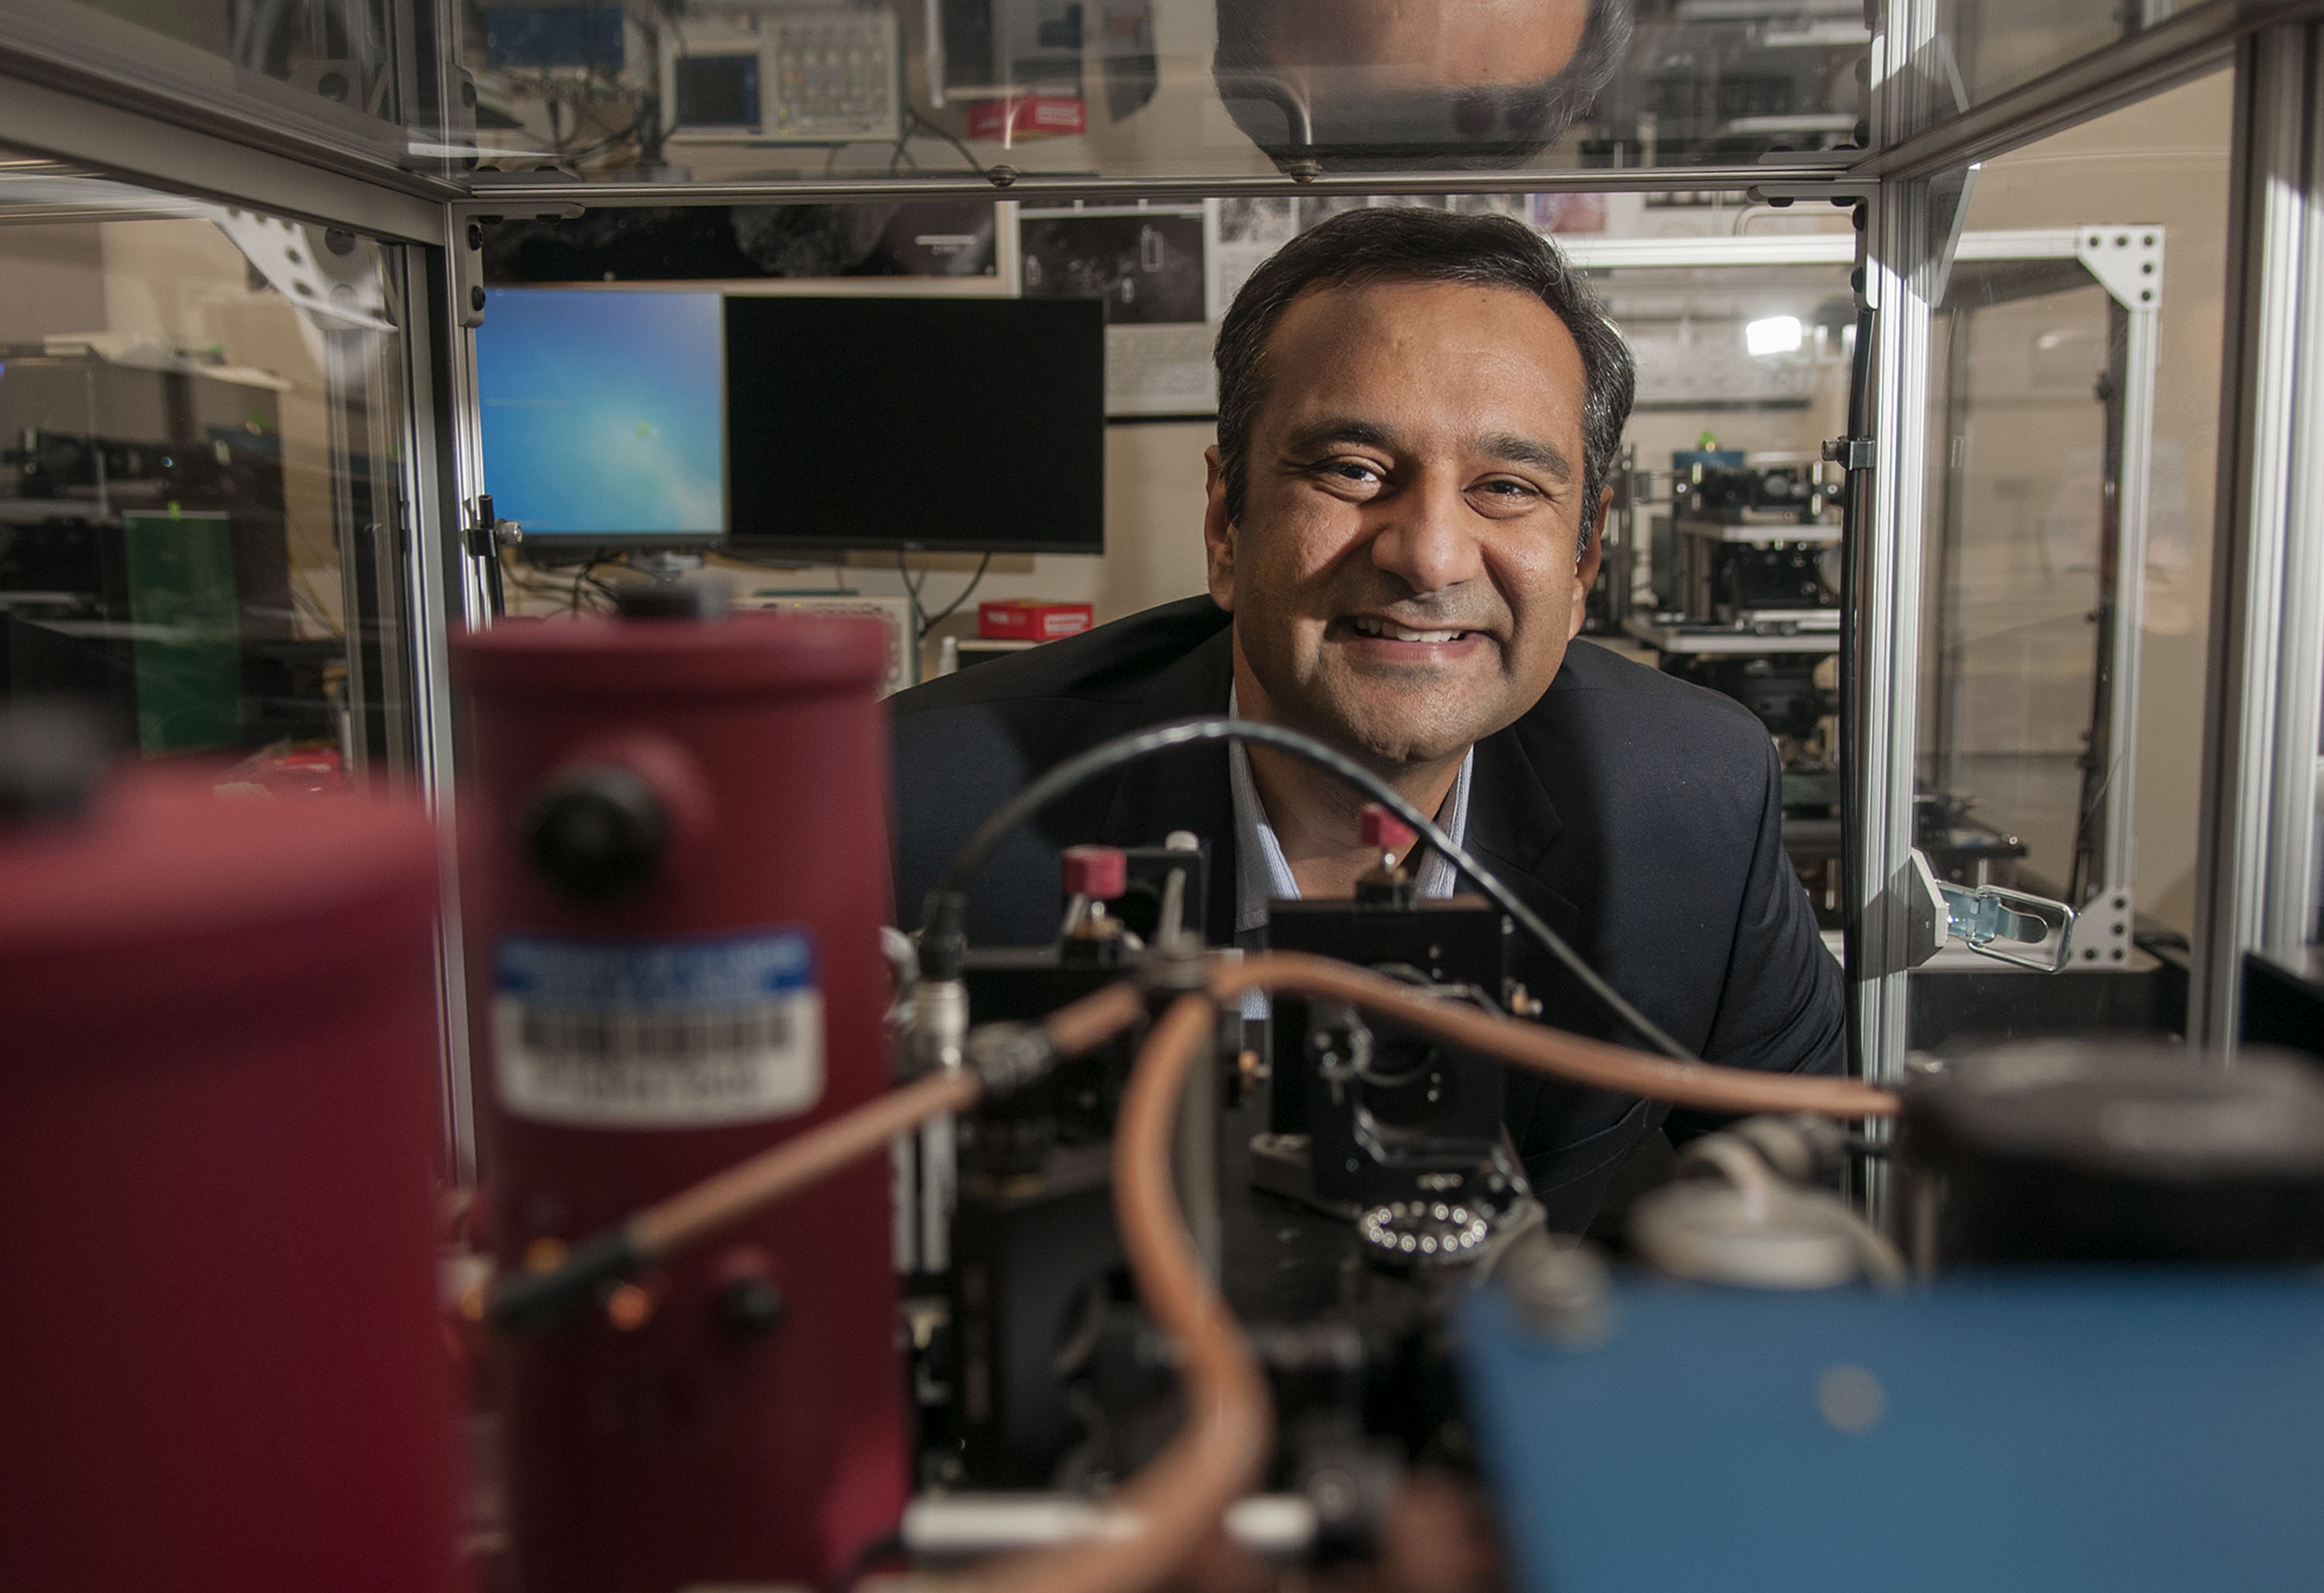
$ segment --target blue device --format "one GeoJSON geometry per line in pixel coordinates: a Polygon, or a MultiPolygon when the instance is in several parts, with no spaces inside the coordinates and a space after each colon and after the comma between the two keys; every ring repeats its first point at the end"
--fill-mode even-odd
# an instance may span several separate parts
{"type": "Polygon", "coordinates": [[[1603,1340],[1580,1347],[1536,1332],[1496,1287],[1466,1301],[1461,1321],[1467,1409],[1493,1489],[1515,1583],[1527,1593],[1703,1593],[1711,1589],[1906,1593],[2181,1593],[2324,1587],[2324,1281],[2314,1277],[2160,1270],[2018,1274],[1948,1280],[1906,1294],[1750,1293],[1650,1280],[1618,1283],[1603,1340]]]}

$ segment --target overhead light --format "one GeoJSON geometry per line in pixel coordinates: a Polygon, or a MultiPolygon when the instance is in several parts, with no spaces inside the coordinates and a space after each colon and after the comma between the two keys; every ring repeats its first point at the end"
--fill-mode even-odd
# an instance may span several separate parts
{"type": "Polygon", "coordinates": [[[1803,323],[1794,316],[1777,316],[1755,320],[1747,324],[1744,330],[1748,353],[1755,358],[1797,351],[1803,345],[1803,323]]]}

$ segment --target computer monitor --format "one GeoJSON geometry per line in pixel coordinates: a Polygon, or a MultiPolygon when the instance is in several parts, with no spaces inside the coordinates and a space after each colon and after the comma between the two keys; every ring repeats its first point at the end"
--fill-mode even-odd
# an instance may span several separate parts
{"type": "Polygon", "coordinates": [[[485,487],[498,516],[520,523],[529,552],[550,554],[708,547],[722,541],[726,529],[724,346],[720,294],[706,291],[490,289],[475,342],[485,487]]]}
{"type": "Polygon", "coordinates": [[[1093,300],[733,296],[726,303],[731,547],[776,552],[899,549],[1094,554],[1103,551],[1104,338],[1102,305],[1093,300]]]}

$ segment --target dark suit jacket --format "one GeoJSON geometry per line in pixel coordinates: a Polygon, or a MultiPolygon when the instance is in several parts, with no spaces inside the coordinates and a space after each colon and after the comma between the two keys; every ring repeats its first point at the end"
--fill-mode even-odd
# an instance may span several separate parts
{"type": "MultiPolygon", "coordinates": [[[[1576,640],[1541,701],[1512,726],[1478,743],[1465,843],[1632,1003],[1707,1060],[1772,1071],[1838,1072],[1844,1063],[1841,979],[1780,843],[1780,776],[1770,741],[1757,720],[1730,700],[1576,640]]],[[[893,698],[899,923],[917,925],[925,893],[982,817],[1045,769],[1097,742],[1150,724],[1226,710],[1232,670],[1227,616],[1205,597],[1182,601],[922,686],[893,698]]],[[[1213,944],[1232,944],[1236,840],[1223,744],[1173,752],[1093,782],[1009,839],[971,886],[968,927],[973,944],[1046,944],[1057,929],[1059,849],[1075,843],[1154,844],[1176,828],[1207,838],[1214,849],[1207,933],[1213,944]]],[[[1585,1224],[1618,1163],[1665,1119],[1660,1104],[1526,1075],[1509,1078],[1507,1118],[1536,1188],[1560,1228],[1585,1224]]],[[[1516,975],[1546,1001],[1545,1022],[1611,1039],[1628,1039],[1527,941],[1517,948],[1516,975]]]]}

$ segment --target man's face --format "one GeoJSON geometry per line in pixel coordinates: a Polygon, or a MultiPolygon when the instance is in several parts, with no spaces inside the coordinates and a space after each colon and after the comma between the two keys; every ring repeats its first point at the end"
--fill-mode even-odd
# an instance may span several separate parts
{"type": "Polygon", "coordinates": [[[1521,290],[1448,284],[1395,283],[1308,290],[1287,308],[1265,345],[1267,391],[1250,434],[1242,521],[1230,524],[1216,451],[1213,449],[1205,527],[1212,596],[1233,615],[1243,712],[1316,732],[1380,766],[1445,760],[1521,716],[1549,686],[1579,625],[1599,559],[1595,537],[1579,563],[1585,371],[1576,342],[1553,310],[1521,290]]]}

